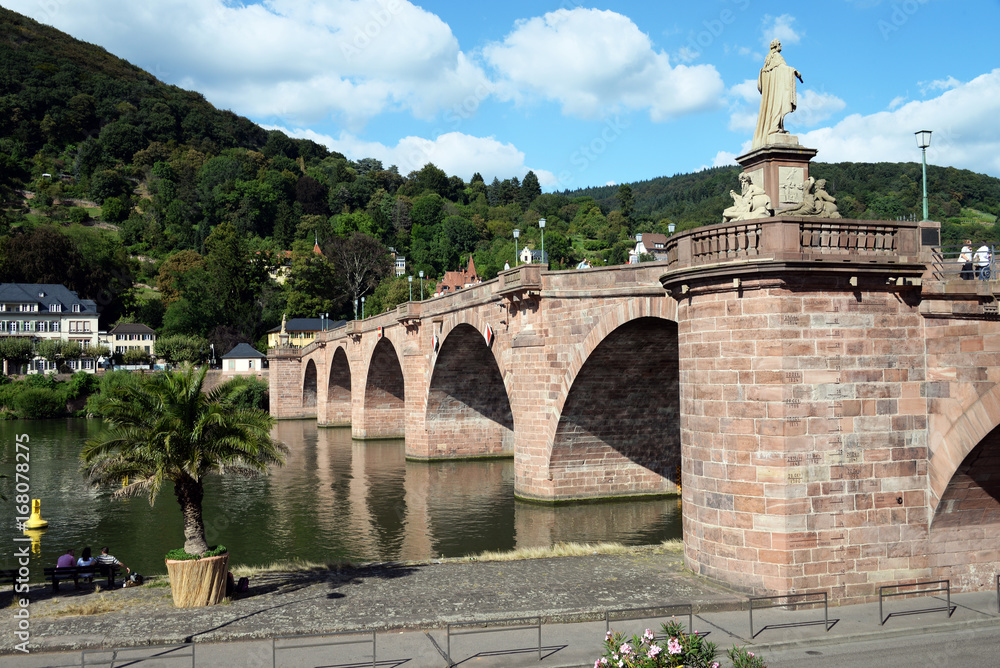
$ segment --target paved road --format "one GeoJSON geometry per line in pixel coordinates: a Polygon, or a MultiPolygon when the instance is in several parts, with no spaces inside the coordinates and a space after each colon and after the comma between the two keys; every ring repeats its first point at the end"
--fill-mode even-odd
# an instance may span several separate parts
{"type": "Polygon", "coordinates": [[[927,667],[942,668],[975,666],[985,668],[1000,666],[1000,625],[992,628],[982,628],[912,634],[907,636],[846,641],[842,639],[832,644],[819,644],[766,651],[769,668],[877,668],[920,668],[927,667]]]}

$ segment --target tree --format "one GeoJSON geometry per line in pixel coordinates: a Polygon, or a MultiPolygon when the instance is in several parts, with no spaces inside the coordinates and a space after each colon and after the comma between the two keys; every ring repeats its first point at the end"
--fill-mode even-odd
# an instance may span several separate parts
{"type": "Polygon", "coordinates": [[[205,260],[200,254],[192,250],[185,250],[176,253],[167,258],[160,266],[157,277],[157,286],[160,291],[164,306],[168,306],[181,297],[177,284],[178,277],[196,267],[205,268],[205,260]]]}
{"type": "Polygon", "coordinates": [[[31,340],[25,337],[2,337],[0,340],[0,357],[8,363],[7,373],[12,374],[16,374],[20,372],[22,366],[34,357],[34,349],[31,340]]]}
{"type": "Polygon", "coordinates": [[[287,293],[287,308],[292,317],[317,317],[321,313],[337,313],[344,304],[347,297],[346,286],[333,263],[324,256],[309,251],[295,254],[285,285],[287,293]]]}
{"type": "Polygon", "coordinates": [[[235,407],[231,398],[239,383],[226,382],[207,394],[202,391],[208,367],[198,370],[188,366],[179,372],[164,372],[149,376],[137,376],[115,388],[99,401],[100,410],[108,427],[84,446],[81,456],[88,481],[93,486],[113,485],[116,498],[146,494],[152,506],[164,483],[171,482],[184,519],[184,550],[191,555],[202,555],[208,551],[202,514],[203,486],[206,477],[213,474],[234,473],[250,477],[266,473],[271,467],[282,465],[287,448],[270,437],[273,418],[262,410],[235,407]]]}
{"type": "Polygon", "coordinates": [[[356,232],[348,237],[336,237],[324,252],[333,262],[338,276],[346,283],[348,294],[355,301],[372,292],[381,280],[392,271],[392,261],[387,249],[381,242],[360,232],[356,232]]]}
{"type": "Polygon", "coordinates": [[[525,211],[529,208],[534,200],[542,194],[541,187],[536,174],[530,170],[525,176],[521,184],[518,198],[518,202],[525,211]]]}
{"type": "Polygon", "coordinates": [[[621,184],[615,196],[619,203],[621,214],[630,226],[632,220],[632,216],[634,208],[634,195],[631,187],[627,184],[621,184]]]}
{"type": "Polygon", "coordinates": [[[171,364],[191,363],[196,364],[207,360],[210,354],[209,341],[201,337],[178,334],[158,337],[154,345],[154,350],[156,355],[171,364]]]}
{"type": "Polygon", "coordinates": [[[151,360],[149,353],[139,348],[133,347],[125,351],[122,357],[123,363],[127,365],[148,365],[151,360]]]}

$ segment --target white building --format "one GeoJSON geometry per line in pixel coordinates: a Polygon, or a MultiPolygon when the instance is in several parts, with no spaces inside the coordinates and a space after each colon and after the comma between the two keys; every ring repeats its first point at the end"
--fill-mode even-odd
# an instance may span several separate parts
{"type": "Polygon", "coordinates": [[[639,263],[641,255],[652,255],[658,261],[667,259],[667,253],[666,249],[667,239],[666,235],[655,233],[638,233],[635,238],[637,243],[635,247],[629,254],[629,264],[635,264],[639,263]]]}
{"type": "MultiPolygon", "coordinates": [[[[0,287],[0,336],[29,337],[36,341],[49,339],[78,342],[82,347],[99,345],[98,314],[94,300],[80,299],[76,293],[59,284],[40,284],[2,283],[0,287]]],[[[95,370],[95,359],[85,357],[77,360],[68,360],[67,365],[74,370],[95,370]]],[[[55,369],[53,363],[37,359],[30,365],[32,370],[40,371],[55,369]]]]}

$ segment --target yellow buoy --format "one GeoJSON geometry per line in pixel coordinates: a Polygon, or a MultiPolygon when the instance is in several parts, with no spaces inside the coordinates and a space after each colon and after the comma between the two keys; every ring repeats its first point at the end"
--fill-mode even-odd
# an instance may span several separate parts
{"type": "Polygon", "coordinates": [[[40,529],[48,526],[48,522],[41,517],[40,510],[40,499],[32,499],[32,509],[30,517],[24,524],[24,529],[40,529]]]}

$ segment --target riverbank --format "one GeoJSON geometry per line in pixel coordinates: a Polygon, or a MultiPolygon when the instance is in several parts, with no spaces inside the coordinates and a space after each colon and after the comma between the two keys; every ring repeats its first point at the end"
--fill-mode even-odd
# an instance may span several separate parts
{"type": "MultiPolygon", "coordinates": [[[[488,562],[463,559],[353,566],[335,570],[292,573],[263,573],[252,578],[248,594],[211,608],[180,610],[172,606],[169,588],[156,581],[143,586],[105,592],[75,591],[65,586],[55,596],[45,584],[31,588],[31,646],[33,652],[154,644],[247,640],[292,634],[322,633],[362,628],[385,629],[437,629],[450,621],[541,615],[549,622],[599,619],[602,610],[690,602],[698,609],[735,608],[743,603],[743,596],[684,570],[682,553],[660,546],[632,548],[628,553],[488,562]],[[96,614],[79,614],[89,605],[96,614]]],[[[11,644],[4,642],[3,652],[11,653],[11,644]]]]}

